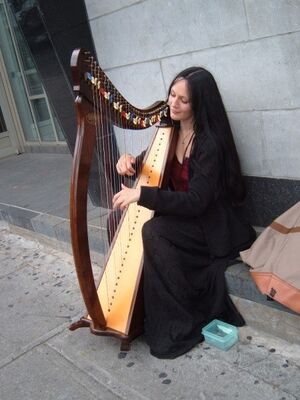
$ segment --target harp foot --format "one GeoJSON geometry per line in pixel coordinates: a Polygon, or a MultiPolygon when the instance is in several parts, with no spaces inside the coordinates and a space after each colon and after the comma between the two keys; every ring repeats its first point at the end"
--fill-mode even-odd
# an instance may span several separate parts
{"type": "Polygon", "coordinates": [[[80,328],[85,327],[89,327],[90,325],[91,324],[87,321],[83,319],[81,319],[78,321],[73,323],[69,326],[69,330],[72,331],[73,331],[80,328]]]}
{"type": "Polygon", "coordinates": [[[120,351],[122,352],[126,352],[130,351],[131,345],[131,344],[130,340],[123,340],[125,339],[121,340],[120,351]]]}

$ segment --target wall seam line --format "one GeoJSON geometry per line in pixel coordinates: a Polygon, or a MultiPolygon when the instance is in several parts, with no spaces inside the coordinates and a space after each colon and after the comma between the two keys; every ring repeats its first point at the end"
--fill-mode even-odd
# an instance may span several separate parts
{"type": "Polygon", "coordinates": [[[111,67],[106,67],[103,71],[111,71],[118,68],[131,66],[151,62],[158,62],[173,58],[191,54],[196,53],[200,53],[204,51],[208,51],[213,50],[227,48],[231,46],[245,45],[249,43],[254,43],[259,41],[268,39],[276,37],[288,36],[293,34],[300,33],[300,28],[299,30],[275,35],[261,37],[253,39],[245,40],[229,43],[222,45],[210,47],[206,47],[201,49],[195,50],[191,50],[162,57],[153,58],[140,61],[133,62],[126,64],[121,64],[111,67]]]}

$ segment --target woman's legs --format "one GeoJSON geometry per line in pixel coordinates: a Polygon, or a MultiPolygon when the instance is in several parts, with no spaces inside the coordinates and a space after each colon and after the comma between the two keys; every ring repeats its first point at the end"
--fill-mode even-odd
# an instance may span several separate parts
{"type": "Polygon", "coordinates": [[[212,259],[206,245],[200,222],[194,219],[163,216],[158,216],[147,222],[144,226],[142,231],[144,248],[144,295],[146,320],[145,325],[146,338],[153,355],[163,358],[174,358],[186,352],[203,339],[201,332],[202,327],[215,318],[220,318],[239,325],[243,325],[244,321],[233,305],[227,292],[224,272],[227,265],[227,259],[212,259]]]}

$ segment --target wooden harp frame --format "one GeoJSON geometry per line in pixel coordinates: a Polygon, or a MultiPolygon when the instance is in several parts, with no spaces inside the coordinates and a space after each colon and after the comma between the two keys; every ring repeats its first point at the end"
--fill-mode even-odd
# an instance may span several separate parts
{"type": "Polygon", "coordinates": [[[98,287],[95,283],[92,268],[88,238],[87,211],[87,203],[89,175],[96,141],[97,125],[104,116],[103,109],[99,110],[99,105],[95,98],[103,97],[102,107],[108,108],[111,121],[116,125],[128,129],[143,129],[160,122],[153,140],[147,151],[140,174],[135,184],[143,186],[165,186],[168,180],[168,171],[175,152],[177,135],[173,127],[162,121],[166,116],[167,105],[164,101],[158,102],[146,109],[138,109],[127,102],[114,86],[89,53],[81,49],[75,49],[71,58],[71,66],[74,91],[76,95],[75,106],[77,118],[77,135],[73,163],[70,193],[70,217],[71,237],[74,260],[79,284],[88,314],[70,326],[71,331],[81,327],[90,327],[91,332],[97,335],[111,335],[121,339],[121,350],[128,350],[130,342],[143,332],[143,323],[144,319],[142,285],[142,253],[141,230],[144,223],[153,216],[153,212],[137,205],[136,203],[129,205],[123,215],[108,253],[98,287]],[[108,294],[106,286],[118,286],[111,292],[117,295],[108,294]],[[119,260],[117,267],[111,265],[115,259],[119,260]],[[134,227],[127,224],[129,220],[134,222],[134,227]],[[126,249],[131,247],[130,256],[126,249]]]}

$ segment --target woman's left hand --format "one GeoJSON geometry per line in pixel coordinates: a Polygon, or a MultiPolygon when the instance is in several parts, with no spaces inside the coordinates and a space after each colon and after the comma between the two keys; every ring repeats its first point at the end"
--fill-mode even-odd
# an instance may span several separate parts
{"type": "Polygon", "coordinates": [[[113,198],[113,207],[114,209],[119,208],[122,210],[128,205],[139,200],[140,196],[140,187],[138,188],[129,188],[122,184],[121,187],[122,187],[121,191],[115,194],[113,198]]]}

